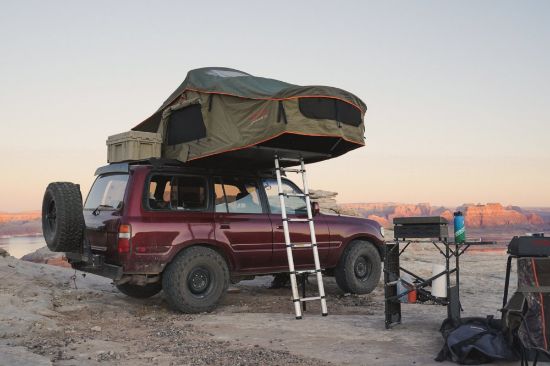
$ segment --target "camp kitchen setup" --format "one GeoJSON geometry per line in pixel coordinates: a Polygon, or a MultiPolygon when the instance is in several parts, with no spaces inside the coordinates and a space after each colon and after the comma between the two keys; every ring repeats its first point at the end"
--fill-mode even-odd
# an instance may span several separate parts
{"type": "Polygon", "coordinates": [[[471,245],[486,245],[495,243],[486,241],[466,241],[464,223],[464,218],[461,212],[456,212],[454,222],[455,236],[454,241],[449,241],[448,222],[444,217],[406,217],[394,218],[394,240],[386,242],[385,249],[384,274],[385,314],[385,325],[387,329],[393,325],[401,323],[401,303],[426,303],[446,306],[448,319],[459,320],[462,308],[460,302],[459,292],[460,286],[460,258],[471,245]],[[400,265],[400,257],[410,245],[431,245],[443,256],[442,264],[433,264],[432,277],[424,278],[400,265]],[[431,286],[431,291],[426,290],[431,286]]]}
{"type": "MultiPolygon", "coordinates": [[[[268,78],[258,77],[233,69],[217,67],[191,70],[183,82],[168,98],[155,113],[129,131],[108,137],[108,163],[115,163],[141,160],[176,161],[192,167],[215,168],[235,165],[249,169],[274,171],[277,179],[291,288],[291,298],[296,316],[300,320],[306,301],[320,301],[323,315],[327,315],[330,307],[325,298],[321,265],[317,249],[314,220],[306,175],[306,164],[335,158],[364,145],[364,119],[367,108],[362,100],[347,91],[328,86],[299,86],[268,78]],[[307,271],[295,271],[289,231],[293,219],[287,217],[285,204],[288,194],[283,191],[280,177],[288,172],[302,173],[303,193],[307,208],[307,217],[303,219],[309,223],[310,246],[314,260],[314,267],[307,271]],[[300,295],[297,277],[300,272],[315,274],[319,293],[309,297],[305,296],[305,281],[300,295]]],[[[477,331],[462,333],[463,327],[472,325],[471,320],[461,319],[460,286],[460,258],[470,246],[490,243],[467,241],[464,234],[464,217],[456,212],[454,223],[455,239],[449,237],[449,223],[442,217],[394,218],[394,239],[386,242],[384,264],[385,325],[388,330],[402,322],[401,306],[405,303],[422,303],[440,305],[447,307],[447,319],[442,327],[446,347],[437,358],[458,362],[479,361],[478,354],[490,355],[480,360],[510,359],[514,343],[521,343],[522,364],[535,359],[549,350],[547,330],[550,326],[550,240],[541,236],[516,238],[510,243],[502,323],[495,330],[483,330],[476,322],[477,331]],[[430,245],[441,254],[441,263],[434,263],[432,275],[426,278],[407,269],[401,258],[404,251],[414,245],[430,245]],[[509,302],[507,298],[511,264],[514,259],[518,263],[518,289],[509,302]],[[494,340],[507,331],[511,338],[499,343],[494,340]],[[503,344],[497,351],[486,344],[503,344]]]]}

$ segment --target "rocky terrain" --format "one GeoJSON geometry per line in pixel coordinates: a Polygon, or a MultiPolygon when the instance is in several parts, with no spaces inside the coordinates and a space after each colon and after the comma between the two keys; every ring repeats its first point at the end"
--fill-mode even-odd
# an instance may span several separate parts
{"type": "MultiPolygon", "coordinates": [[[[270,289],[271,275],[239,283],[232,287],[220,306],[211,313],[190,315],[174,312],[167,305],[162,294],[143,300],[131,299],[118,292],[110,280],[64,268],[32,263],[0,255],[0,365],[50,365],[61,366],[116,365],[141,366],[164,365],[404,365],[443,365],[432,360],[444,343],[438,329],[447,312],[444,307],[431,305],[403,305],[403,323],[389,330],[384,329],[383,286],[379,286],[372,294],[356,296],[343,294],[330,276],[325,279],[329,317],[321,317],[317,303],[310,303],[302,321],[294,320],[289,288],[270,289]]],[[[461,266],[461,293],[465,316],[497,315],[501,304],[506,255],[497,253],[465,254],[461,266]]],[[[401,265],[425,276],[431,275],[432,263],[441,263],[441,256],[433,247],[418,245],[405,252],[401,265]]],[[[312,279],[308,290],[313,292],[316,280],[312,279]]]]}

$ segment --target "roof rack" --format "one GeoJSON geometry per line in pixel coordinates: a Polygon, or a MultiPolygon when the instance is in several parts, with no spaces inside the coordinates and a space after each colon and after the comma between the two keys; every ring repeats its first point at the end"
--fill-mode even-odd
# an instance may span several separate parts
{"type": "Polygon", "coordinates": [[[131,166],[145,165],[150,166],[155,170],[160,171],[164,170],[171,171],[182,169],[190,173],[198,173],[214,175],[244,175],[266,177],[270,177],[274,176],[274,169],[247,169],[239,168],[235,169],[231,168],[217,168],[198,166],[182,162],[176,159],[154,158],[137,160],[109,164],[98,168],[95,172],[95,175],[122,173],[129,173],[131,166]]]}

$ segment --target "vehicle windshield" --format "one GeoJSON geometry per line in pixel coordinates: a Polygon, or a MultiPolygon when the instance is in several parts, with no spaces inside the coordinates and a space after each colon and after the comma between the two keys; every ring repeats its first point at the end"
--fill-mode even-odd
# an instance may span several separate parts
{"type": "Polygon", "coordinates": [[[122,205],[128,179],[128,174],[112,174],[98,177],[95,181],[89,193],[83,209],[90,210],[94,210],[98,208],[111,209],[119,209],[122,205]]]}

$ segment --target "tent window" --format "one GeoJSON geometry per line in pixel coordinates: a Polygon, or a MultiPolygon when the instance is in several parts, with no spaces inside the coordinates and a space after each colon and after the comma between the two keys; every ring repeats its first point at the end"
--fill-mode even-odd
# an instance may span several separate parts
{"type": "Polygon", "coordinates": [[[342,123],[354,126],[359,126],[361,123],[361,113],[357,108],[350,104],[333,98],[315,98],[309,97],[307,98],[299,98],[299,107],[300,111],[305,117],[315,119],[326,119],[338,121],[342,123]]]}
{"type": "Polygon", "coordinates": [[[196,104],[188,107],[173,111],[170,115],[167,125],[167,145],[174,145],[200,139],[206,137],[206,129],[202,115],[200,104],[196,104]]]}

